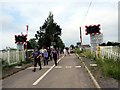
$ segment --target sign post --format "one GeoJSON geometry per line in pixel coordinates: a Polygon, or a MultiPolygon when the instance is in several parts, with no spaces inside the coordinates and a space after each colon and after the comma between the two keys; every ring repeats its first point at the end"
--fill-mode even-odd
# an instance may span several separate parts
{"type": "Polygon", "coordinates": [[[85,26],[86,30],[84,31],[86,31],[86,35],[90,34],[90,39],[91,49],[91,53],[94,52],[96,52],[97,55],[95,56],[98,56],[98,49],[97,48],[99,44],[103,43],[103,34],[101,34],[100,30],[99,26],[100,28],[100,24],[96,25],[93,25],[85,26]]]}
{"type": "Polygon", "coordinates": [[[91,46],[93,51],[96,51],[97,50],[97,46],[103,42],[103,34],[91,34],[90,36],[90,40],[91,46]]]}

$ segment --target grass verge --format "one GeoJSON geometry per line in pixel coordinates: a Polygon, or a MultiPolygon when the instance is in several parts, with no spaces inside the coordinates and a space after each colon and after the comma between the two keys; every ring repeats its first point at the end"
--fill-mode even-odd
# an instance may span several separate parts
{"type": "Polygon", "coordinates": [[[111,77],[115,79],[120,80],[120,69],[119,71],[120,67],[120,60],[115,61],[115,60],[111,58],[112,59],[104,58],[105,59],[100,58],[96,58],[96,55],[94,51],[92,54],[90,50],[86,50],[82,52],[79,51],[79,49],[76,49],[76,53],[80,55],[81,56],[85,56],[87,58],[91,59],[95,59],[98,66],[98,67],[102,73],[104,77],[111,77]]]}

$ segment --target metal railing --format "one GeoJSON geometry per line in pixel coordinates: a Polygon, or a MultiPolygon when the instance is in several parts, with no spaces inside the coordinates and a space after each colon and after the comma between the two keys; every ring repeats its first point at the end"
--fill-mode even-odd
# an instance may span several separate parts
{"type": "Polygon", "coordinates": [[[115,46],[101,46],[100,49],[101,56],[104,58],[105,57],[109,58],[110,60],[111,58],[115,60],[119,60],[120,58],[119,47],[115,46]]]}
{"type": "Polygon", "coordinates": [[[9,50],[5,51],[0,51],[0,58],[2,61],[2,66],[9,65],[11,65],[19,63],[22,61],[25,61],[25,51],[23,50],[24,51],[14,50],[9,50]]]}

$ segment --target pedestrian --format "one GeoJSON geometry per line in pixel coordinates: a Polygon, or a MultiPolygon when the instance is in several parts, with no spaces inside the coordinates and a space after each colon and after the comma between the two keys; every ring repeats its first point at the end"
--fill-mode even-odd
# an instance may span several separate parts
{"type": "Polygon", "coordinates": [[[47,50],[48,54],[47,60],[49,61],[51,52],[50,48],[48,46],[47,50]]]}
{"type": "Polygon", "coordinates": [[[45,48],[43,55],[44,62],[44,66],[47,65],[48,65],[48,61],[47,56],[48,58],[48,53],[46,49],[45,48]]]}
{"type": "Polygon", "coordinates": [[[58,60],[59,59],[60,53],[59,49],[57,47],[56,49],[58,58],[57,56],[58,60]]]}
{"type": "Polygon", "coordinates": [[[68,54],[70,57],[70,48],[68,48],[68,54]]]}
{"type": "Polygon", "coordinates": [[[66,52],[67,54],[65,47],[63,51],[65,56],[66,56],[66,52]]]}
{"type": "Polygon", "coordinates": [[[43,48],[39,51],[42,53],[42,57],[43,57],[44,49],[44,47],[41,47],[43,48]]]}
{"type": "Polygon", "coordinates": [[[33,72],[37,71],[36,70],[37,65],[38,63],[40,67],[39,70],[43,69],[42,68],[40,59],[41,53],[37,50],[39,49],[35,48],[33,53],[31,57],[29,58],[33,57],[34,59],[34,67],[33,72]]]}
{"type": "Polygon", "coordinates": [[[53,49],[51,47],[50,52],[50,59],[52,62],[53,54],[53,49]]]}
{"type": "Polygon", "coordinates": [[[56,67],[57,65],[57,61],[58,55],[56,50],[54,48],[53,53],[53,57],[55,65],[56,67]]]}

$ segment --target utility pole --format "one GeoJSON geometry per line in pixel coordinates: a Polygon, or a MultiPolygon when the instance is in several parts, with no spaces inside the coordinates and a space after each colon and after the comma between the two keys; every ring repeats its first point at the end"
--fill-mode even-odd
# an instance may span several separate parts
{"type": "Polygon", "coordinates": [[[81,26],[80,29],[80,51],[82,51],[82,37],[81,26]]]}
{"type": "MultiPolygon", "coordinates": [[[[26,30],[27,38],[28,36],[28,25],[26,25],[27,29],[26,30]]],[[[26,41],[26,51],[27,49],[27,39],[26,41]]]]}
{"type": "MultiPolygon", "coordinates": [[[[28,56],[27,47],[27,38],[26,40],[26,44],[25,42],[26,50],[26,62],[28,60],[28,56]]],[[[27,29],[26,30],[27,37],[26,38],[28,37],[28,25],[26,25],[27,29]]]]}
{"type": "Polygon", "coordinates": [[[80,28],[80,42],[82,46],[82,37],[81,26],[80,28]]]}

